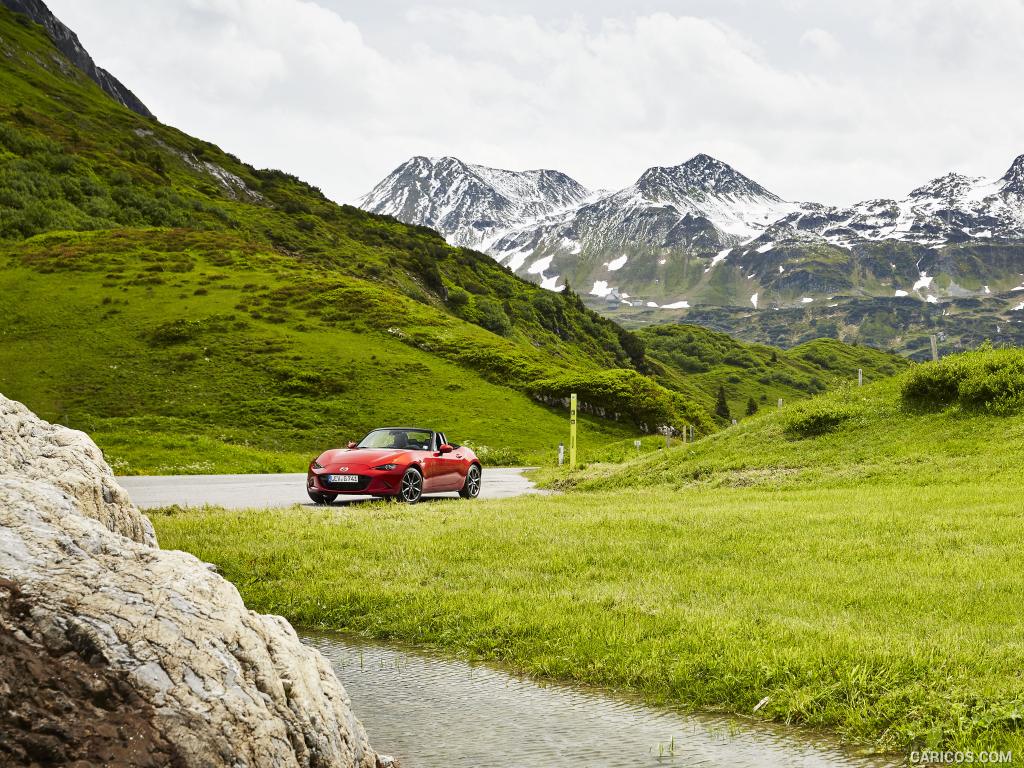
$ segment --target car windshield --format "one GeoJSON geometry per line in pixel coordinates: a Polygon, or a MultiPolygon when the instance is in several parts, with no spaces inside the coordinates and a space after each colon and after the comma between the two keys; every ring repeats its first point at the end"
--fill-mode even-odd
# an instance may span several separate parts
{"type": "Polygon", "coordinates": [[[357,448],[374,448],[424,450],[430,450],[432,432],[426,430],[394,428],[390,429],[380,429],[372,431],[358,444],[357,448]]]}

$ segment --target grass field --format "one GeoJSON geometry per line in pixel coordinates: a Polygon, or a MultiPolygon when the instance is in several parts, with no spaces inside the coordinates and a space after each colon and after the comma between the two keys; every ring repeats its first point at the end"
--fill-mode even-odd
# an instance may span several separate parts
{"type": "Polygon", "coordinates": [[[758,716],[831,730],[850,742],[897,753],[916,747],[1024,749],[1024,591],[1019,564],[1024,558],[1024,514],[1018,490],[1022,452],[1020,353],[985,353],[913,371],[904,379],[830,394],[754,418],[687,447],[652,453],[623,464],[595,464],[566,476],[547,475],[545,481],[570,489],[566,494],[481,503],[433,503],[413,508],[375,505],[325,510],[273,512],[209,510],[153,516],[163,546],[186,549],[220,566],[254,609],[283,614],[301,626],[356,630],[374,638],[407,640],[469,657],[497,660],[531,674],[632,690],[669,705],[749,714],[767,696],[758,716]],[[972,400],[979,381],[989,381],[988,395],[972,400]]]}

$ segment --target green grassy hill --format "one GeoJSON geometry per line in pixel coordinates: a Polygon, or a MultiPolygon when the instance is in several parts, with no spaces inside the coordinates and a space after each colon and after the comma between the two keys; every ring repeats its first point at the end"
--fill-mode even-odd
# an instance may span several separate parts
{"type": "Polygon", "coordinates": [[[863,371],[863,380],[869,382],[892,376],[907,366],[909,361],[875,349],[848,345],[831,339],[817,339],[786,350],[740,341],[726,334],[695,325],[675,324],[650,327],[634,332],[646,348],[651,375],[667,387],[688,393],[709,411],[713,411],[718,390],[723,387],[732,417],[740,419],[746,417],[752,400],[757,411],[766,406],[776,407],[779,398],[786,402],[802,399],[858,380],[858,370],[863,371]]]}
{"type": "Polygon", "coordinates": [[[569,474],[556,481],[560,486],[595,490],[634,486],[670,485],[680,488],[712,488],[762,486],[771,489],[822,485],[833,488],[864,484],[890,484],[905,488],[1003,481],[1011,485],[1018,470],[1024,426],[1024,353],[1014,349],[983,349],[947,358],[940,363],[918,364],[901,376],[860,388],[848,385],[812,399],[765,412],[689,446],[617,466],[597,465],[569,474]]]}
{"type": "MultiPolygon", "coordinates": [[[[585,460],[616,454],[638,434],[664,424],[692,424],[705,434],[724,422],[708,415],[714,377],[697,378],[646,353],[643,339],[586,309],[577,295],[550,293],[515,277],[485,255],[448,246],[436,233],[335,203],[288,173],[255,169],[215,146],[118,106],[58,53],[42,31],[24,18],[0,8],[0,296],[0,390],[51,419],[91,431],[120,472],[202,472],[300,469],[311,454],[386,422],[434,423],[460,441],[486,447],[485,457],[492,462],[550,462],[567,429],[563,398],[573,389],[585,404],[581,440],[585,460]]],[[[735,392],[775,396],[779,384],[746,384],[735,392]]],[[[828,381],[808,368],[801,392],[814,392],[828,381]]],[[[757,367],[734,375],[762,375],[757,367]]]]}

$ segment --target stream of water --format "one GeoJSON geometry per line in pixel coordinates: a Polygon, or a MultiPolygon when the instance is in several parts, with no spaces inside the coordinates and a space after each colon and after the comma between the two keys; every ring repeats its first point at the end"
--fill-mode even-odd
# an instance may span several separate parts
{"type": "Polygon", "coordinates": [[[707,766],[737,768],[876,768],[896,764],[875,758],[859,757],[823,739],[817,740],[778,726],[743,723],[725,718],[685,715],[658,709],[601,692],[563,685],[539,684],[486,665],[475,665],[394,647],[370,644],[343,635],[305,634],[303,640],[321,651],[331,662],[344,685],[376,751],[398,757],[403,768],[636,768],[666,766],[707,766]]]}

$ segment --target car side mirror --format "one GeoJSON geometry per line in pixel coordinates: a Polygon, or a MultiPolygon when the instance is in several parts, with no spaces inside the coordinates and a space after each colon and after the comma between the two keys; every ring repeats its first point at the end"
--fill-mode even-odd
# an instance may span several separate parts
{"type": "Polygon", "coordinates": [[[438,449],[439,453],[444,454],[450,453],[454,450],[452,446],[447,444],[442,444],[438,449]]]}
{"type": "Polygon", "coordinates": [[[352,441],[349,441],[347,445],[348,450],[349,449],[353,449],[357,448],[357,443],[352,441]]]}

